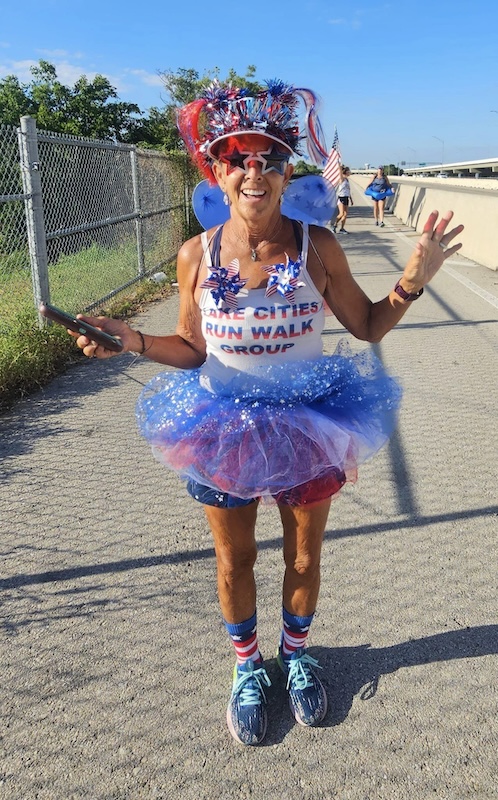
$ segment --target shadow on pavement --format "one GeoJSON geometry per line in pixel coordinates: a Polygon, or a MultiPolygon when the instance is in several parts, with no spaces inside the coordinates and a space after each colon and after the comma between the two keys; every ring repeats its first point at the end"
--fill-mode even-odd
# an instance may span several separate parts
{"type": "MultiPolygon", "coordinates": [[[[175,553],[154,555],[108,562],[103,561],[85,565],[29,574],[20,573],[0,579],[0,592],[25,586],[40,585],[55,582],[69,581],[95,575],[99,576],[136,570],[156,568],[163,565],[214,559],[214,548],[211,547],[180,551],[175,553]]],[[[422,515],[409,519],[392,519],[382,522],[326,531],[323,541],[334,540],[354,536],[369,535],[393,531],[400,532],[415,528],[422,528],[429,525],[436,525],[443,522],[490,517],[498,515],[498,505],[430,515],[422,515]]],[[[262,551],[275,549],[280,550],[282,546],[282,540],[279,536],[258,542],[258,549],[262,551]]]]}
{"type": "MultiPolygon", "coordinates": [[[[344,722],[348,716],[355,696],[359,695],[361,700],[370,700],[375,696],[381,677],[393,673],[402,668],[410,668],[440,662],[498,654],[498,625],[485,625],[478,627],[449,631],[381,648],[371,648],[369,644],[342,648],[309,647],[309,654],[319,660],[322,667],[319,676],[327,690],[329,709],[321,727],[334,727],[344,722]]],[[[270,726],[264,745],[269,746],[281,742],[296,724],[289,709],[285,689],[285,680],[276,663],[276,658],[266,662],[268,673],[272,682],[269,698],[269,712],[270,726]]]]}

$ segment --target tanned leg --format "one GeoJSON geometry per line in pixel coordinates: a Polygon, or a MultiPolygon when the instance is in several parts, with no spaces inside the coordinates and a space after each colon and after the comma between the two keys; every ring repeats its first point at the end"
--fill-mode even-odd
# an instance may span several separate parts
{"type": "Polygon", "coordinates": [[[384,220],[384,214],[385,200],[380,200],[378,201],[379,209],[379,222],[383,222],[384,220]]]}
{"type": "Polygon", "coordinates": [[[327,499],[311,506],[297,507],[278,505],[284,529],[284,549],[285,571],[283,586],[283,606],[289,612],[297,616],[307,616],[315,612],[320,585],[320,561],[322,541],[330,507],[331,500],[327,499]]]}
{"type": "Polygon", "coordinates": [[[340,226],[340,229],[344,228],[344,225],[346,216],[345,212],[346,210],[344,205],[339,201],[338,204],[339,213],[335,223],[336,226],[340,226]]]}
{"type": "Polygon", "coordinates": [[[247,620],[254,614],[256,606],[256,590],[253,570],[257,555],[255,531],[258,503],[254,501],[251,505],[228,509],[209,506],[203,506],[213,535],[216,555],[218,592],[221,611],[226,622],[237,623],[247,620]]]}

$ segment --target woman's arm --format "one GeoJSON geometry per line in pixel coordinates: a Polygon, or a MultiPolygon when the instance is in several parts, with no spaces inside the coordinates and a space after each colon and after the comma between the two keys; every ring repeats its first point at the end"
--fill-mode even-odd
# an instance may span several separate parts
{"type": "Polygon", "coordinates": [[[179,251],[177,259],[177,273],[180,303],[179,315],[175,334],[168,336],[155,336],[143,334],[145,344],[144,355],[150,359],[160,363],[184,369],[196,368],[205,362],[206,354],[206,347],[201,328],[201,316],[199,307],[194,298],[199,268],[202,257],[202,245],[198,236],[184,244],[179,251]]]}
{"type": "MultiPolygon", "coordinates": [[[[145,333],[139,333],[123,321],[105,317],[79,316],[104,331],[120,338],[123,343],[123,351],[139,352],[146,357],[159,363],[184,369],[196,368],[205,361],[206,354],[205,341],[202,335],[200,310],[194,298],[199,266],[202,258],[202,248],[200,237],[195,237],[184,244],[179,251],[177,261],[177,274],[179,287],[180,303],[179,316],[175,335],[157,336],[145,333]]],[[[88,357],[94,356],[101,359],[108,358],[117,354],[103,347],[94,345],[87,337],[74,334],[78,345],[88,357]]]]}

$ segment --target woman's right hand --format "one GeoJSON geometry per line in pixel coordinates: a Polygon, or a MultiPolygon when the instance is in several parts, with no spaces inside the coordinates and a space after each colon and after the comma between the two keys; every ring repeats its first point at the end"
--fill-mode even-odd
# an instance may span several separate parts
{"type": "MultiPolygon", "coordinates": [[[[136,331],[132,330],[128,324],[121,320],[102,316],[95,317],[78,314],[77,317],[111,335],[120,339],[123,345],[123,352],[133,351],[140,352],[143,346],[141,337],[136,331]]],[[[86,356],[90,358],[95,357],[100,359],[104,359],[120,354],[93,342],[90,338],[72,331],[68,329],[68,333],[75,338],[77,346],[81,349],[86,356]]]]}

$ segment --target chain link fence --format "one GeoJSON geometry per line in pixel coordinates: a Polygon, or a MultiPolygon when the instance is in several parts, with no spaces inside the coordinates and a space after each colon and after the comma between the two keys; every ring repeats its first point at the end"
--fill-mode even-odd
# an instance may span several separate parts
{"type": "Polygon", "coordinates": [[[0,333],[6,333],[22,311],[36,308],[41,301],[50,302],[73,313],[95,309],[122,290],[173,262],[180,245],[189,236],[191,191],[199,177],[186,157],[139,149],[134,146],[89,140],[36,130],[34,119],[23,116],[20,129],[0,126],[0,333]]]}
{"type": "Polygon", "coordinates": [[[25,199],[22,182],[20,164],[18,133],[16,129],[1,125],[0,130],[0,333],[4,333],[10,316],[33,306],[30,266],[25,209],[25,199]]]}

